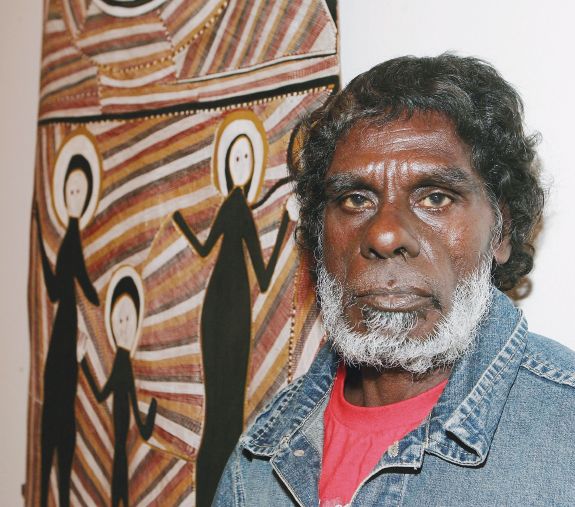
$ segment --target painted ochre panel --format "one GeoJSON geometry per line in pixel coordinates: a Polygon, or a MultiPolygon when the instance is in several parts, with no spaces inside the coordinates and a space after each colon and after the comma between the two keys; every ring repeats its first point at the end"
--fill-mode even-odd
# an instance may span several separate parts
{"type": "Polygon", "coordinates": [[[208,505],[217,481],[212,471],[221,469],[234,441],[276,392],[307,370],[323,337],[306,258],[299,257],[292,238],[297,212],[293,206],[285,156],[296,119],[322,105],[338,86],[337,28],[331,15],[335,7],[317,0],[228,2],[171,0],[160,2],[123,1],[119,12],[113,0],[50,0],[46,7],[29,283],[31,362],[26,505],[208,505]],[[263,37],[266,46],[254,47],[263,37]]]}

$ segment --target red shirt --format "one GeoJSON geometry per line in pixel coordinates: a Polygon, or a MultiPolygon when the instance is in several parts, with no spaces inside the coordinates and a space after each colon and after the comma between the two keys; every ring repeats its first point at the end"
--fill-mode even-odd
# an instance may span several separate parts
{"type": "Polygon", "coordinates": [[[346,373],[345,365],[341,364],[338,370],[333,390],[324,417],[325,430],[322,469],[319,486],[320,507],[329,507],[344,506],[350,503],[352,497],[356,490],[378,462],[387,449],[417,427],[425,418],[436,403],[448,380],[415,397],[393,404],[376,407],[358,407],[347,402],[344,397],[343,391],[346,373]]]}

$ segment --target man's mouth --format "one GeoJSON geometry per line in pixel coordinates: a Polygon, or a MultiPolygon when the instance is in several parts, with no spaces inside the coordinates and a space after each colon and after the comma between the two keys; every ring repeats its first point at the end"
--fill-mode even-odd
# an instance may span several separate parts
{"type": "Polygon", "coordinates": [[[361,308],[367,306],[379,311],[394,312],[407,312],[428,310],[441,308],[438,298],[433,294],[425,290],[416,288],[396,288],[394,289],[389,289],[369,291],[363,291],[353,297],[353,303],[361,308]]]}

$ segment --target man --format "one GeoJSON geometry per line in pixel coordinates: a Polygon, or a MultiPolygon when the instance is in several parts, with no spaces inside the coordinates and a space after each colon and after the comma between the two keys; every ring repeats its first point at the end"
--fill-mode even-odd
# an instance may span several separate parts
{"type": "Polygon", "coordinates": [[[296,132],[301,149],[290,165],[301,205],[298,239],[301,248],[314,253],[317,262],[318,294],[329,339],[306,374],[280,393],[243,435],[222,476],[215,506],[426,506],[575,505],[575,416],[575,354],[550,340],[528,333],[526,320],[500,290],[510,290],[532,268],[533,248],[527,243],[542,214],[543,193],[533,167],[536,139],[523,133],[521,98],[488,63],[447,54],[434,58],[400,58],[386,62],[357,77],[325,107],[304,121],[296,132]]]}

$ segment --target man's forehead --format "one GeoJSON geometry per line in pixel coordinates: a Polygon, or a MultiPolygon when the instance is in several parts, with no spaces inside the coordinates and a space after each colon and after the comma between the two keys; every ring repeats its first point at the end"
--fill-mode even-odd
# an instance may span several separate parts
{"type": "MultiPolygon", "coordinates": [[[[474,177],[473,173],[454,165],[449,166],[435,166],[422,171],[418,175],[417,185],[422,186],[442,186],[460,188],[465,188],[474,192],[478,190],[478,178],[474,177]]],[[[370,177],[377,177],[377,175],[360,168],[359,170],[341,171],[334,171],[327,174],[324,187],[327,192],[336,194],[349,189],[363,187],[370,177]]]]}
{"type": "Polygon", "coordinates": [[[466,174],[475,180],[477,176],[472,163],[470,147],[459,136],[452,121],[447,117],[438,113],[417,113],[409,118],[403,118],[382,124],[362,122],[356,124],[338,144],[328,173],[328,177],[335,172],[369,171],[379,165],[386,165],[395,168],[404,169],[408,166],[416,167],[426,173],[453,172],[453,177],[464,178],[466,174]]]}
{"type": "Polygon", "coordinates": [[[379,145],[383,142],[389,146],[400,144],[407,137],[417,141],[422,148],[433,148],[435,144],[442,142],[460,145],[463,150],[470,152],[470,148],[460,137],[452,119],[444,114],[435,111],[427,112],[416,111],[410,116],[403,115],[396,119],[388,121],[381,121],[376,118],[372,120],[362,120],[356,123],[339,141],[337,147],[348,144],[352,144],[357,148],[368,148],[379,145]]]}

